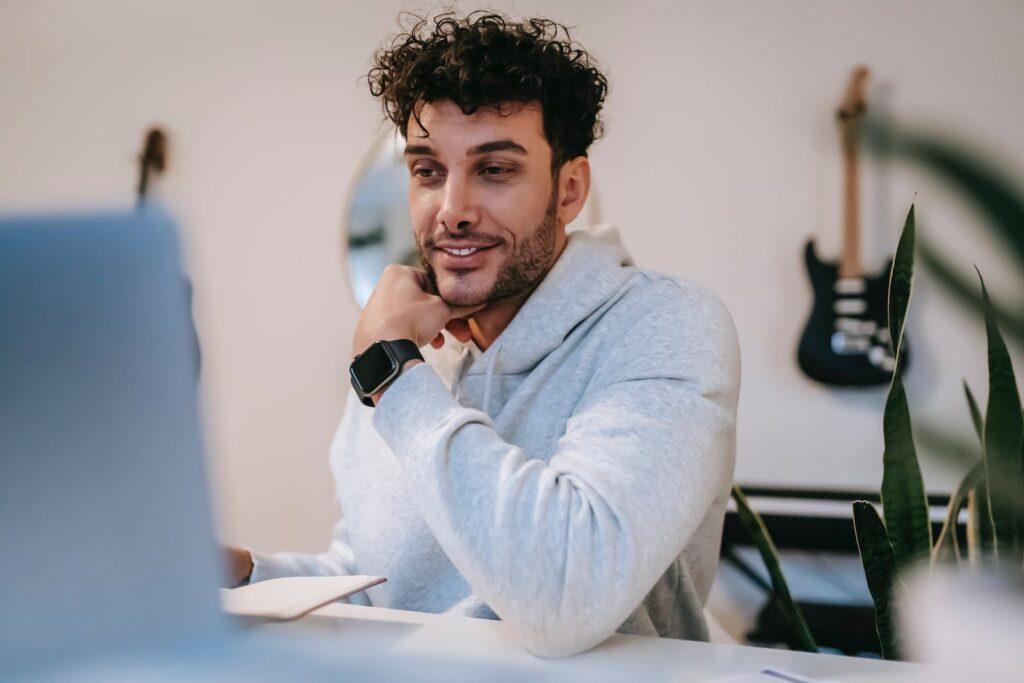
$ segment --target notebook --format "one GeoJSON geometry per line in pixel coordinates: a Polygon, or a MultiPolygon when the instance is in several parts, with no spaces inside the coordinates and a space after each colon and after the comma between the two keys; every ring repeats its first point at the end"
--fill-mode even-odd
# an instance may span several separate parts
{"type": "Polygon", "coordinates": [[[221,589],[221,606],[228,614],[270,621],[287,621],[297,619],[322,606],[349,596],[386,581],[383,577],[356,575],[352,576],[310,577],[287,577],[268,580],[232,589],[221,589]]]}

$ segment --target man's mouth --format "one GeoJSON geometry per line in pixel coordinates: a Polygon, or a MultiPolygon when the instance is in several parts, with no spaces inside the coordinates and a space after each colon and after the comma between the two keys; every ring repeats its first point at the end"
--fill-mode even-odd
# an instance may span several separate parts
{"type": "Polygon", "coordinates": [[[487,247],[478,247],[456,248],[441,248],[441,250],[453,255],[462,256],[470,255],[470,254],[493,247],[494,245],[487,247]]]}
{"type": "Polygon", "coordinates": [[[438,253],[439,251],[442,264],[454,267],[471,267],[480,264],[487,257],[484,255],[498,245],[492,245],[484,247],[465,247],[461,248],[443,247],[435,248],[438,253]]]}

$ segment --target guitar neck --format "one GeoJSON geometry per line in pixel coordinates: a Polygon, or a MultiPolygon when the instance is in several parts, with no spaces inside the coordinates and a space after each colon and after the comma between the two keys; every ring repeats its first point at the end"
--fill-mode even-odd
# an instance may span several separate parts
{"type": "Polygon", "coordinates": [[[861,276],[859,210],[859,184],[858,159],[855,128],[844,130],[843,153],[844,199],[843,208],[843,238],[841,254],[839,262],[839,278],[856,278],[861,276]]]}
{"type": "Polygon", "coordinates": [[[845,279],[860,278],[862,273],[860,258],[858,146],[858,126],[866,111],[864,87],[869,72],[865,67],[859,66],[852,72],[845,97],[837,112],[837,118],[840,126],[843,158],[844,192],[843,217],[843,242],[839,265],[839,277],[845,279]]]}

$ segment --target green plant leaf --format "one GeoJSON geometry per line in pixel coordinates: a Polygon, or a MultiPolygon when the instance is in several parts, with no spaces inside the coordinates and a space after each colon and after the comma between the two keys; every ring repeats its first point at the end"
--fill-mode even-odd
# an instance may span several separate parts
{"type": "Polygon", "coordinates": [[[962,380],[963,390],[964,388],[965,398],[968,404],[972,422],[980,442],[984,444],[984,431],[983,418],[981,414],[976,400],[966,380],[962,380]]]}
{"type": "Polygon", "coordinates": [[[919,560],[927,559],[931,551],[931,531],[924,485],[913,439],[910,415],[902,379],[902,367],[897,365],[887,399],[883,420],[884,441],[883,472],[881,495],[886,525],[898,566],[903,568],[919,560]]]}
{"type": "Polygon", "coordinates": [[[871,119],[862,129],[870,149],[884,156],[893,156],[921,166],[945,181],[954,189],[958,191],[980,211],[999,236],[1008,244],[1020,263],[1024,265],[1024,199],[1015,182],[992,163],[981,158],[970,149],[926,135],[898,129],[891,124],[871,119]]]}
{"type": "Polygon", "coordinates": [[[994,557],[995,547],[995,536],[986,478],[984,476],[968,497],[968,522],[967,533],[969,561],[973,564],[979,564],[986,558],[994,557]]]}
{"type": "MultiPolygon", "coordinates": [[[[918,246],[919,253],[925,266],[934,276],[939,284],[946,288],[960,303],[972,311],[981,312],[984,308],[984,302],[972,284],[960,274],[931,246],[929,241],[922,239],[918,246]]],[[[1011,307],[995,302],[991,302],[992,310],[998,324],[1020,342],[1024,344],[1024,316],[1014,312],[1011,307]]]]}
{"type": "Polygon", "coordinates": [[[874,602],[876,629],[884,659],[898,659],[899,653],[896,632],[892,611],[892,597],[897,582],[894,549],[890,541],[883,523],[874,507],[866,501],[855,501],[853,505],[853,516],[855,533],[868,587],[874,602]]]}
{"type": "Polygon", "coordinates": [[[1024,558],[1024,527],[1020,513],[1021,502],[1024,498],[1024,472],[1021,461],[1022,441],[1024,437],[1024,422],[1018,390],[1010,357],[991,308],[983,278],[979,272],[985,316],[988,356],[989,391],[984,428],[984,457],[987,468],[989,494],[996,539],[997,556],[1019,565],[1024,558]]]}
{"type": "Polygon", "coordinates": [[[919,423],[915,422],[913,427],[915,443],[919,450],[926,452],[931,452],[936,457],[952,466],[962,470],[966,470],[981,458],[981,447],[976,437],[966,438],[956,431],[925,422],[919,423]]]}
{"type": "Polygon", "coordinates": [[[883,420],[884,451],[883,456],[883,477],[881,491],[886,529],[895,554],[897,567],[902,568],[918,560],[928,559],[931,549],[931,531],[928,515],[927,501],[913,437],[911,418],[902,377],[904,361],[901,351],[904,324],[912,295],[915,230],[914,210],[913,205],[908,213],[894,258],[889,283],[889,316],[890,332],[896,354],[896,365],[886,402],[883,420]]]}
{"type": "MultiPolygon", "coordinates": [[[[975,489],[969,492],[967,499],[968,520],[967,528],[968,558],[972,564],[979,564],[983,557],[989,557],[994,553],[995,541],[993,524],[987,484],[987,471],[982,453],[982,462],[974,467],[981,467],[981,475],[975,483],[975,489]]],[[[984,420],[976,400],[967,382],[963,379],[962,383],[972,422],[980,443],[984,448],[984,420]]]]}
{"type": "Polygon", "coordinates": [[[915,239],[915,207],[911,205],[904,225],[893,261],[888,287],[888,318],[890,335],[897,360],[902,343],[904,325],[912,294],[915,239]]]}
{"type": "Polygon", "coordinates": [[[963,478],[949,501],[945,520],[932,553],[932,562],[941,562],[958,561],[960,557],[959,543],[957,537],[957,525],[960,511],[967,501],[968,496],[984,478],[986,473],[984,461],[975,464],[963,478]]]}
{"type": "Polygon", "coordinates": [[[800,649],[810,652],[818,652],[818,648],[801,611],[793,599],[782,571],[778,552],[762,519],[751,507],[739,486],[733,486],[731,494],[736,505],[739,518],[744,529],[758,550],[769,574],[775,598],[786,620],[793,632],[800,649]]]}

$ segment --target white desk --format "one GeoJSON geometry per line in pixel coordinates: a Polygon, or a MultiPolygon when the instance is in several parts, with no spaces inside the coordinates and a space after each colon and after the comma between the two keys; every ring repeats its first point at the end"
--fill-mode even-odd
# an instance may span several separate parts
{"type": "MultiPolygon", "coordinates": [[[[924,669],[915,665],[829,655],[818,655],[752,647],[715,644],[617,634],[593,650],[568,658],[553,660],[538,659],[526,652],[503,622],[352,605],[331,604],[294,623],[260,625],[255,629],[293,635],[316,635],[315,641],[336,640],[339,651],[352,652],[380,662],[382,680],[386,679],[389,666],[406,671],[410,662],[423,662],[424,677],[434,680],[513,680],[530,679],[591,681],[596,680],[670,681],[676,683],[711,680],[731,675],[756,674],[767,665],[822,681],[902,682],[928,679],[924,669]]],[[[765,677],[766,683],[779,680],[765,677]]]]}

